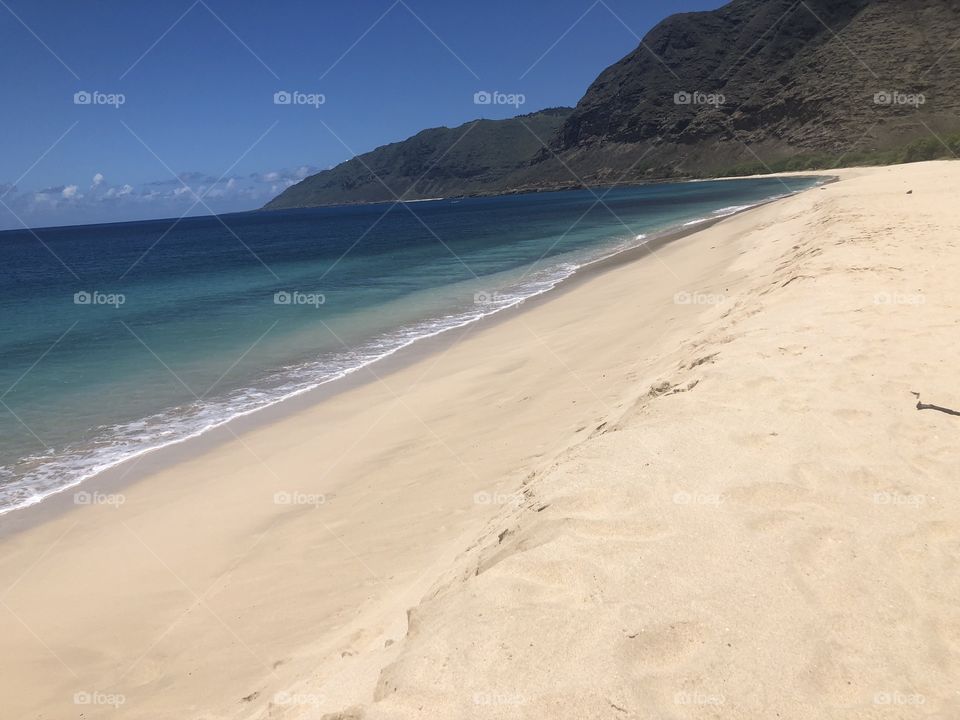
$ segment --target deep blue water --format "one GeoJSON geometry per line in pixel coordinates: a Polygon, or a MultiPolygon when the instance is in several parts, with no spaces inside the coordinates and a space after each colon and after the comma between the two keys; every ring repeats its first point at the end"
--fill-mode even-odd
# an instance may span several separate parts
{"type": "Polygon", "coordinates": [[[614,189],[599,204],[591,191],[274,212],[0,233],[0,511],[36,502],[130,456],[195,435],[221,423],[335,379],[421,338],[477,319],[553,287],[585,263],[641,243],[645,236],[813,186],[815,179],[717,181],[614,189]]]}

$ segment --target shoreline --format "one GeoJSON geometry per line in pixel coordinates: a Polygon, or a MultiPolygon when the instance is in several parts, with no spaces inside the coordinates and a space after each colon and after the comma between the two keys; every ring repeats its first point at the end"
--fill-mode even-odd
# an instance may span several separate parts
{"type": "Polygon", "coordinates": [[[559,292],[568,292],[579,283],[617,267],[648,257],[670,243],[707,229],[723,221],[839,180],[838,176],[805,172],[793,174],[778,174],[764,177],[790,176],[821,179],[815,186],[766,200],[730,213],[664,229],[645,238],[641,243],[585,263],[552,287],[505,308],[441,331],[435,335],[421,337],[404,346],[338,377],[230,418],[215,426],[202,429],[193,434],[158,447],[145,449],[71,485],[50,493],[32,504],[0,511],[0,539],[16,534],[76,507],[72,495],[81,492],[113,494],[147,476],[169,468],[222,445],[245,433],[281,420],[361,385],[376,381],[375,376],[392,372],[420,361],[456,342],[469,328],[490,326],[551,299],[559,292]],[[369,368],[373,377],[364,372],[369,368]]]}
{"type": "Polygon", "coordinates": [[[554,187],[525,188],[503,191],[480,192],[466,195],[456,195],[395,201],[390,199],[370,201],[361,200],[338,203],[305,206],[301,205],[276,208],[271,208],[266,205],[254,210],[244,211],[248,213],[265,212],[277,212],[332,208],[345,208],[361,206],[389,205],[393,204],[444,201],[460,201],[464,199],[479,199],[555,193],[588,190],[608,190],[618,188],[634,188],[655,185],[681,184],[736,180],[767,177],[810,177],[830,173],[837,169],[855,170],[877,166],[850,166],[841,168],[775,172],[762,174],[722,176],[701,178],[659,178],[641,181],[619,182],[611,184],[582,184],[578,183],[554,187]]]}
{"type": "Polygon", "coordinates": [[[646,261],[615,262],[492,322],[474,324],[403,365],[123,487],[123,506],[90,505],[0,540],[0,578],[5,586],[0,623],[9,651],[0,679],[12,716],[72,716],[78,690],[123,697],[122,707],[82,707],[85,717],[166,720],[184,716],[285,720],[318,717],[371,720],[482,717],[696,717],[706,704],[723,720],[778,714],[784,720],[874,717],[895,703],[906,719],[956,715],[960,651],[949,632],[960,625],[960,575],[953,572],[960,535],[955,416],[935,410],[960,407],[955,385],[958,317],[956,236],[960,215],[948,201],[960,174],[958,163],[925,163],[836,173],[842,181],[753,209],[666,243],[646,261]],[[680,292],[708,299],[701,303],[676,300],[680,292]]]}

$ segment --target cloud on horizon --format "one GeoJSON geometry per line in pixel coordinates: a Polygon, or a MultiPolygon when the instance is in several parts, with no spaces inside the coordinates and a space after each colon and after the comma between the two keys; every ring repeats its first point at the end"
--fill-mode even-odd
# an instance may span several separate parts
{"type": "Polygon", "coordinates": [[[134,185],[122,182],[112,183],[103,172],[97,172],[88,180],[34,190],[19,188],[10,183],[0,182],[0,229],[22,229],[25,224],[30,227],[88,223],[112,222],[191,215],[234,212],[257,209],[284,190],[321,169],[310,165],[220,178],[196,171],[182,172],[178,176],[134,185]]]}

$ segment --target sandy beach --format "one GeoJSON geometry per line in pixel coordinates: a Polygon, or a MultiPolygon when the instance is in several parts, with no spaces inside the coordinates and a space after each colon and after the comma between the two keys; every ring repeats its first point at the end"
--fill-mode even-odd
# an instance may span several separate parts
{"type": "Polygon", "coordinates": [[[960,216],[955,201],[960,162],[831,171],[840,181],[726,219],[641,257],[590,274],[519,311],[457,331],[431,352],[384,370],[376,364],[344,391],[156,467],[138,466],[82,486],[88,504],[34,511],[35,520],[0,537],[0,694],[3,718],[610,718],[951,719],[960,717],[960,468],[957,461],[960,335],[960,216]]]}

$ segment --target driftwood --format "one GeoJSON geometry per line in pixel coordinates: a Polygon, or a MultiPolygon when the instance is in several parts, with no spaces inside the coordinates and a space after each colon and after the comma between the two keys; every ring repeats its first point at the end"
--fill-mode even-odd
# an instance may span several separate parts
{"type": "Polygon", "coordinates": [[[960,416],[960,411],[933,404],[925,403],[921,402],[919,393],[914,392],[913,394],[917,397],[917,401],[916,410],[933,410],[950,415],[956,416],[960,416]]]}

